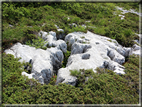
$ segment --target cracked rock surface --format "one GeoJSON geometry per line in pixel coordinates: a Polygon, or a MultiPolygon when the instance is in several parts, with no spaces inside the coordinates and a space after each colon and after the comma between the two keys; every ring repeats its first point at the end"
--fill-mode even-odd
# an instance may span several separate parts
{"type": "Polygon", "coordinates": [[[73,76],[70,75],[70,70],[89,69],[93,69],[94,72],[96,72],[96,68],[99,67],[106,68],[112,70],[116,73],[121,75],[126,73],[124,71],[125,68],[121,65],[125,62],[125,58],[134,53],[134,48],[138,49],[137,46],[130,48],[131,47],[125,48],[127,47],[123,47],[115,40],[111,39],[107,37],[102,36],[92,33],[88,31],[87,33],[75,32],[68,34],[65,38],[65,42],[69,44],[71,47],[71,54],[69,58],[67,63],[66,68],[62,68],[58,70],[58,72],[56,84],[61,83],[59,82],[66,83],[71,85],[75,85],[77,81],[77,78],[73,76]]]}
{"type": "Polygon", "coordinates": [[[57,74],[57,77],[56,84],[60,83],[64,83],[69,84],[75,86],[77,81],[76,77],[70,75],[70,70],[91,69],[95,72],[97,67],[106,68],[112,70],[116,73],[121,75],[126,73],[124,71],[125,68],[121,65],[126,62],[125,61],[125,57],[129,57],[128,56],[133,54],[140,55],[140,46],[136,45],[136,44],[132,47],[123,47],[115,40],[89,32],[89,30],[87,33],[77,32],[70,33],[66,35],[64,40],[59,39],[57,41],[56,32],[51,31],[48,33],[49,32],[40,31],[38,35],[46,41],[48,41],[48,46],[52,47],[51,48],[47,48],[47,50],[39,49],[34,48],[36,47],[31,47],[27,45],[22,45],[21,43],[17,43],[14,45],[9,49],[5,50],[5,53],[14,55],[15,58],[20,58],[21,56],[20,62],[30,62],[32,65],[31,75],[23,71],[22,75],[28,76],[29,79],[34,78],[40,82],[42,84],[47,84],[50,82],[50,78],[54,75],[52,74],[57,74]],[[64,59],[64,54],[62,54],[67,52],[67,43],[71,48],[71,54],[69,58],[65,68],[61,68],[63,59],[64,59]]]}
{"type": "Polygon", "coordinates": [[[31,47],[27,45],[22,45],[21,43],[17,43],[12,47],[9,49],[5,50],[6,55],[7,54],[11,54],[14,55],[15,58],[20,58],[21,56],[20,62],[31,62],[32,66],[31,74],[25,73],[27,72],[22,72],[22,75],[24,75],[28,76],[29,79],[34,78],[40,82],[42,84],[48,84],[50,81],[51,76],[52,78],[53,73],[57,72],[56,70],[60,68],[61,65],[64,58],[63,53],[64,52],[66,52],[66,49],[67,47],[65,42],[60,40],[56,40],[56,33],[51,31],[49,34],[47,32],[43,32],[43,31],[39,33],[42,34],[42,38],[46,41],[49,41],[52,45],[54,42],[55,46],[54,48],[47,48],[47,50],[39,49],[34,48],[36,47],[31,47]]]}

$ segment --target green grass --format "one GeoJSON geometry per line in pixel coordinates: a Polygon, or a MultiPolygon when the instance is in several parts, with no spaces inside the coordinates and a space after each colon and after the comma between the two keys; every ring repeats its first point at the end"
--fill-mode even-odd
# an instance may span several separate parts
{"type": "Polygon", "coordinates": [[[72,76],[76,76],[81,74],[82,73],[76,70],[70,70],[72,76]]]}
{"type": "Polygon", "coordinates": [[[117,15],[113,15],[113,12],[120,13],[120,11],[115,9],[115,6],[119,5],[128,8],[133,8],[138,9],[138,3],[60,3],[62,2],[54,3],[38,3],[32,4],[34,3],[4,3],[3,1],[2,8],[3,12],[2,29],[3,30],[2,35],[3,43],[5,48],[10,46],[9,43],[14,43],[18,41],[23,43],[24,42],[32,38],[34,38],[29,36],[29,34],[36,34],[41,30],[47,31],[47,32],[52,30],[57,32],[57,30],[55,26],[54,25],[56,24],[61,28],[65,30],[65,34],[72,33],[70,32],[78,31],[87,32],[87,30],[89,30],[97,34],[103,35],[112,38],[116,37],[115,38],[118,42],[124,46],[131,46],[134,44],[132,41],[134,37],[133,33],[138,33],[139,26],[138,21],[139,23],[139,18],[137,15],[129,13],[126,14],[125,20],[121,20],[119,16],[117,15]],[[84,28],[79,26],[83,24],[85,24],[88,26],[94,26],[94,24],[96,28],[89,28],[91,27],[84,28]],[[71,27],[68,25],[72,23],[76,23],[79,27],[71,27]],[[84,22],[87,20],[91,20],[91,22],[90,23],[84,22]],[[9,27],[9,24],[11,24],[15,27],[9,27]],[[26,26],[32,26],[32,28],[28,27],[26,26]],[[44,24],[45,22],[45,26],[41,26],[44,24]],[[129,31],[126,30],[129,29],[129,31]],[[69,17],[70,19],[67,18],[69,17]]]}

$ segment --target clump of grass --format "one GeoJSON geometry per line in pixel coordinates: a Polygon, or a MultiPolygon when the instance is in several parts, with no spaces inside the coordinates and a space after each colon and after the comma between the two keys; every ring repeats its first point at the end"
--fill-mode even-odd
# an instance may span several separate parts
{"type": "Polygon", "coordinates": [[[76,76],[81,74],[82,73],[77,70],[70,70],[72,76],[76,76]]]}
{"type": "Polygon", "coordinates": [[[112,42],[112,40],[108,39],[107,40],[107,41],[112,42]]]}
{"type": "Polygon", "coordinates": [[[86,37],[84,36],[80,37],[83,39],[86,37]]]}
{"type": "Polygon", "coordinates": [[[62,63],[62,68],[65,68],[69,57],[71,53],[72,52],[67,50],[66,54],[65,52],[64,55],[64,59],[62,63]]]}

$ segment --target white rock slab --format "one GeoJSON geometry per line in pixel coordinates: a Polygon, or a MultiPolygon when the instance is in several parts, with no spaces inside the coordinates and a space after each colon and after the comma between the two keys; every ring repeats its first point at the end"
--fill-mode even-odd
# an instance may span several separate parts
{"type": "Polygon", "coordinates": [[[115,40],[111,39],[107,37],[102,36],[92,33],[88,31],[87,33],[75,32],[68,34],[65,38],[66,43],[70,43],[69,44],[71,47],[71,55],[68,59],[68,61],[66,67],[67,68],[63,68],[59,69],[57,77],[57,81],[56,84],[60,83],[60,82],[69,84],[74,85],[75,85],[76,81],[75,77],[70,75],[70,70],[90,69],[93,69],[94,72],[96,72],[96,68],[99,67],[107,68],[111,70],[112,70],[118,74],[125,74],[124,70],[125,68],[120,64],[123,64],[125,61],[125,57],[130,55],[132,49],[130,48],[123,47],[115,40]],[[85,44],[83,43],[84,41],[85,43],[85,44]],[[86,46],[86,50],[85,48],[86,46]]]}
{"type": "Polygon", "coordinates": [[[38,83],[44,84],[44,83],[48,84],[50,81],[51,76],[52,78],[53,72],[53,66],[58,68],[61,64],[63,60],[63,55],[62,51],[57,48],[53,48],[49,50],[37,49],[34,48],[36,47],[31,47],[27,45],[22,45],[21,43],[17,43],[14,45],[9,49],[5,50],[6,55],[7,54],[11,54],[14,55],[15,58],[20,58],[21,56],[20,62],[31,62],[32,66],[31,74],[27,74],[26,72],[22,72],[22,75],[24,75],[28,76],[29,79],[34,78],[40,82],[38,83]]]}

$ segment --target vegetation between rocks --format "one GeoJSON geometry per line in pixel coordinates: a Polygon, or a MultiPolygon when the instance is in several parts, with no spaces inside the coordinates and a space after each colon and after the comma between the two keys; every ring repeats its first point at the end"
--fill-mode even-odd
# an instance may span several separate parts
{"type": "MultiPolygon", "coordinates": [[[[138,3],[73,3],[68,3],[42,2],[38,3],[26,2],[2,2],[2,41],[2,51],[14,45],[14,43],[19,42],[33,46],[37,48],[41,48],[46,49],[43,45],[43,40],[37,37],[38,32],[41,30],[48,32],[52,30],[60,34],[57,29],[54,25],[56,24],[59,28],[64,29],[65,35],[72,32],[76,31],[87,32],[87,30],[97,34],[109,37],[118,41],[121,45],[126,46],[132,46],[134,38],[139,38],[133,33],[138,33],[139,25],[139,16],[134,14],[130,13],[125,14],[124,21],[118,16],[121,12],[114,7],[117,6],[122,6],[129,9],[132,8],[138,10],[138,3]],[[77,24],[74,26],[70,25],[73,23],[77,24]],[[82,27],[83,24],[86,25],[86,28],[82,27]],[[114,15],[114,12],[119,14],[114,15]],[[91,22],[85,22],[89,20],[91,22]]],[[[139,104],[139,57],[133,55],[129,57],[127,62],[124,65],[126,74],[120,76],[116,74],[112,71],[107,69],[103,69],[97,68],[97,73],[95,73],[91,70],[79,70],[71,71],[71,75],[78,77],[76,86],[69,85],[60,83],[59,85],[55,85],[57,77],[55,74],[48,85],[42,85],[34,79],[29,79],[25,76],[21,76],[22,71],[25,71],[23,66],[28,64],[21,63],[17,61],[20,60],[12,55],[7,55],[3,53],[2,56],[2,78],[2,103],[5,104],[139,104]]],[[[71,53],[70,47],[68,46],[67,53],[64,54],[64,59],[62,67],[65,67],[67,63],[67,60],[71,53]]],[[[31,73],[27,71],[25,72],[31,73]]]]}
{"type": "Polygon", "coordinates": [[[40,48],[46,50],[48,48],[46,46],[48,45],[48,44],[47,40],[46,42],[41,38],[39,37],[36,39],[29,40],[26,42],[26,46],[27,45],[37,48],[40,48]],[[45,43],[46,45],[45,47],[45,43]]]}
{"type": "Polygon", "coordinates": [[[95,73],[91,70],[88,70],[72,71],[71,75],[77,76],[78,80],[76,86],[73,86],[65,84],[60,83],[59,85],[55,85],[56,80],[57,76],[53,76],[53,77],[48,85],[42,85],[39,83],[34,79],[28,79],[27,77],[21,76],[22,71],[24,71],[23,64],[19,62],[18,63],[19,58],[14,58],[14,56],[9,54],[3,54],[3,58],[2,63],[3,75],[2,73],[3,78],[2,80],[3,82],[2,87],[3,85],[2,94],[2,103],[5,104],[138,104],[139,98],[139,78],[138,80],[139,68],[138,70],[139,65],[138,60],[140,59],[136,56],[131,56],[128,61],[124,65],[126,68],[125,73],[126,71],[126,74],[121,76],[114,73],[113,71],[109,70],[96,70],[99,72],[95,73]],[[84,79],[88,76],[88,81],[84,79]]]}

